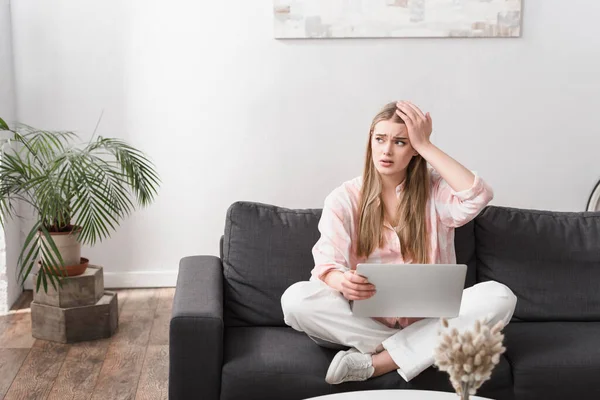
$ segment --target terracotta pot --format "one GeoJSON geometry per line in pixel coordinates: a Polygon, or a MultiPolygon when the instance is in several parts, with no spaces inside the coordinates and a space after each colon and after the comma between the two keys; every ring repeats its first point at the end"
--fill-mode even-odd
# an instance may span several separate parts
{"type": "Polygon", "coordinates": [[[89,264],[89,259],[82,257],[80,259],[80,263],[78,264],[66,266],[63,268],[67,271],[67,276],[75,276],[83,274],[86,270],[89,264]]]}
{"type": "MultiPolygon", "coordinates": [[[[64,265],[70,266],[77,265],[81,262],[81,245],[77,240],[77,234],[82,228],[77,228],[72,232],[51,232],[50,234],[60,253],[64,262],[64,265]]],[[[47,242],[46,238],[42,236],[42,241],[45,243],[46,247],[51,248],[47,242]]],[[[45,252],[42,251],[42,257],[45,257],[45,252]]],[[[53,253],[54,258],[56,257],[53,253]]]]}
{"type": "MultiPolygon", "coordinates": [[[[61,268],[66,271],[66,275],[71,277],[72,276],[77,276],[83,274],[86,270],[89,265],[89,259],[81,257],[80,259],[80,263],[66,266],[61,268]]],[[[54,275],[61,276],[57,273],[52,274],[54,275]]],[[[41,266],[41,262],[37,263],[41,266]]]]}

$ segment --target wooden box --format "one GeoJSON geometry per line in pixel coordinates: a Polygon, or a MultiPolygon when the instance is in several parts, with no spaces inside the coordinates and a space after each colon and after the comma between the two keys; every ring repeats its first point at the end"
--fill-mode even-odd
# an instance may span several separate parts
{"type": "Polygon", "coordinates": [[[62,286],[55,289],[48,282],[47,294],[40,285],[40,290],[36,292],[37,272],[33,277],[34,292],[33,301],[38,304],[66,308],[94,305],[100,300],[104,293],[103,267],[99,266],[90,265],[82,275],[65,278],[62,278],[62,286]]]}
{"type": "Polygon", "coordinates": [[[64,343],[70,343],[111,337],[118,325],[118,301],[116,292],[106,291],[96,304],[77,307],[63,308],[40,304],[35,301],[31,303],[32,334],[34,338],[64,343]]]}

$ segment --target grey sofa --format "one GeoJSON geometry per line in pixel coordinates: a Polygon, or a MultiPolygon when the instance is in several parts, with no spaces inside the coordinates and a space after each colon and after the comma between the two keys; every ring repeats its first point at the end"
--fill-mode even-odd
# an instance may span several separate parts
{"type": "MultiPolygon", "coordinates": [[[[192,256],[181,260],[170,328],[170,361],[169,396],[171,400],[194,399],[214,400],[221,399],[298,399],[345,391],[393,388],[405,388],[452,391],[447,375],[432,367],[407,384],[395,371],[368,381],[329,385],[323,379],[335,351],[318,346],[304,334],[285,326],[279,300],[285,289],[295,282],[308,279],[313,265],[311,249],[319,236],[317,228],[321,210],[294,210],[247,202],[237,202],[228,209],[220,256],[192,256]]],[[[600,213],[558,213],[489,206],[472,222],[456,230],[455,244],[458,262],[468,264],[467,287],[485,280],[496,280],[509,286],[519,298],[513,320],[505,329],[507,351],[490,379],[477,394],[494,399],[600,399],[600,217],[600,213]]]]}

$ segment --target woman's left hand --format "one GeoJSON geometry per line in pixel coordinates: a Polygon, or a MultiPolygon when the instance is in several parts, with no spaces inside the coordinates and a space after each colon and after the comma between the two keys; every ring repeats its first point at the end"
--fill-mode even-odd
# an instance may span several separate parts
{"type": "Polygon", "coordinates": [[[407,126],[410,143],[413,148],[417,151],[430,143],[430,138],[432,131],[432,120],[429,111],[425,114],[415,105],[407,101],[400,101],[396,103],[397,108],[396,112],[398,116],[400,116],[407,126]]]}
{"type": "Polygon", "coordinates": [[[400,327],[405,328],[413,324],[414,323],[419,321],[423,319],[424,318],[410,318],[402,317],[397,319],[398,323],[400,327]]]}

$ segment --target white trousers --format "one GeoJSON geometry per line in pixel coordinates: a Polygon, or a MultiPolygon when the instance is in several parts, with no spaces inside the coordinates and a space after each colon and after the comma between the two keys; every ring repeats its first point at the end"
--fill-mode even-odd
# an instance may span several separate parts
{"type": "MultiPolygon", "coordinates": [[[[314,338],[358,349],[361,353],[375,353],[379,344],[388,351],[391,357],[399,367],[397,371],[403,379],[408,382],[434,363],[434,350],[438,343],[441,324],[438,318],[430,318],[419,321],[403,329],[390,328],[371,318],[353,316],[348,300],[343,295],[320,280],[312,279],[296,283],[288,288],[282,296],[281,301],[285,323],[298,331],[303,332],[314,338]]],[[[464,289],[459,316],[448,320],[450,328],[456,327],[460,331],[472,328],[477,319],[487,318],[488,325],[492,326],[501,320],[507,325],[512,317],[517,301],[516,297],[509,288],[499,282],[489,281],[464,289]]]]}

